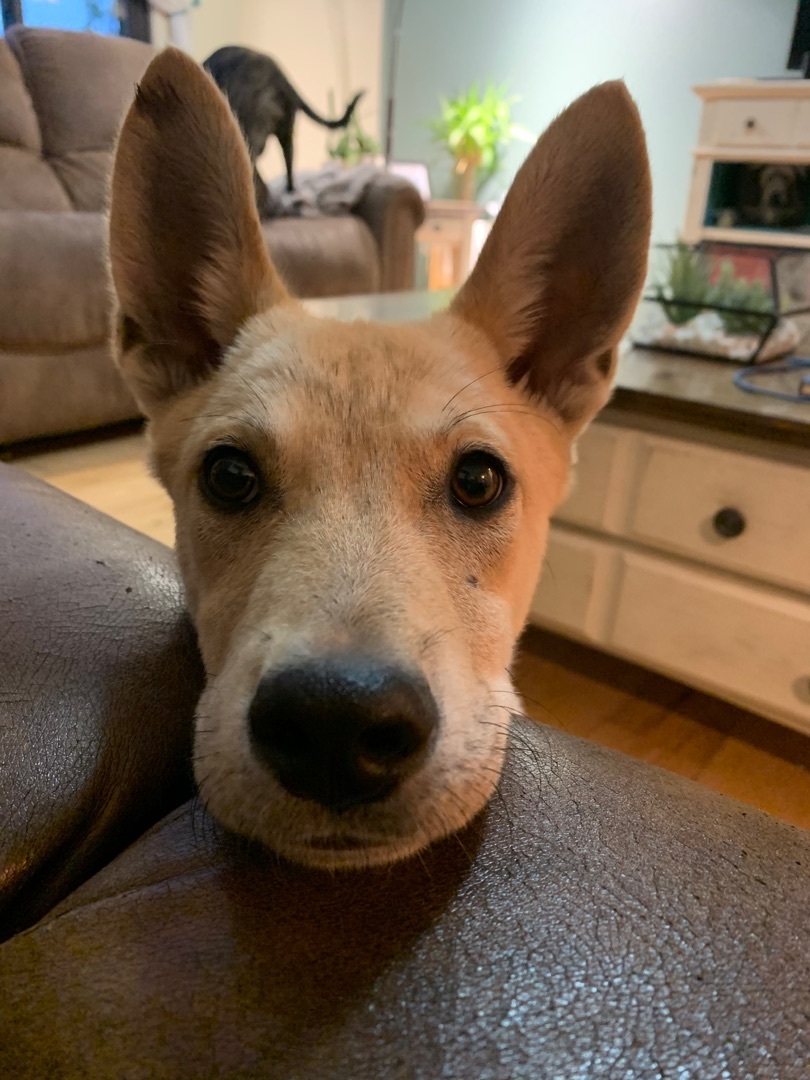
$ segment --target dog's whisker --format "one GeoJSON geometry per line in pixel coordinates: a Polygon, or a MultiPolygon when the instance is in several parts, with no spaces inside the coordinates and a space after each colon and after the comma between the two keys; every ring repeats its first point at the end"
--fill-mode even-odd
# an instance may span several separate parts
{"type": "Polygon", "coordinates": [[[426,652],[437,645],[440,640],[452,633],[462,632],[464,628],[460,626],[433,631],[426,635],[422,640],[420,648],[420,655],[424,656],[426,652]]]}
{"type": "Polygon", "coordinates": [[[262,435],[266,434],[266,428],[249,413],[246,412],[240,415],[235,415],[224,413],[197,413],[190,417],[181,418],[176,422],[185,424],[194,423],[204,419],[218,421],[228,421],[236,425],[240,425],[245,424],[256,429],[262,435]]]}
{"type": "Polygon", "coordinates": [[[433,882],[433,877],[430,869],[424,857],[421,848],[417,853],[420,862],[429,880],[433,882]]]}
{"type": "Polygon", "coordinates": [[[273,632],[267,631],[260,627],[251,624],[247,624],[246,629],[255,633],[261,637],[264,641],[269,642],[273,641],[273,632]]]}
{"type": "Polygon", "coordinates": [[[240,382],[253,397],[262,411],[266,413],[267,407],[267,403],[253,384],[240,372],[236,372],[237,376],[240,382]]]}
{"type": "Polygon", "coordinates": [[[521,404],[517,402],[491,403],[473,408],[465,411],[452,417],[448,428],[451,430],[460,423],[477,415],[493,413],[528,415],[542,415],[530,406],[521,404]]]}
{"type": "Polygon", "coordinates": [[[517,403],[504,403],[487,405],[472,409],[453,418],[447,430],[451,430],[459,424],[477,415],[506,414],[530,416],[549,425],[560,437],[564,434],[552,420],[537,409],[517,403]]]}
{"type": "Polygon", "coordinates": [[[469,381],[458,391],[451,397],[442,409],[443,414],[455,400],[463,393],[472,386],[492,375],[498,373],[503,374],[503,367],[499,365],[498,367],[491,369],[483,374],[469,381]]]}

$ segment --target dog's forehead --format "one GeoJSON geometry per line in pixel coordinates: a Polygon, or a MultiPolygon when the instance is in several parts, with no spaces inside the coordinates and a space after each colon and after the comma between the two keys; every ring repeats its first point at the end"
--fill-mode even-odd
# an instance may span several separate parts
{"type": "Polygon", "coordinates": [[[491,370],[488,387],[475,385],[487,369],[479,355],[461,347],[442,320],[401,326],[364,322],[345,323],[298,314],[274,313],[251,320],[228,356],[219,392],[247,408],[262,410],[262,420],[278,431],[294,419],[299,426],[303,410],[313,425],[324,423],[354,424],[435,428],[453,418],[452,407],[466,389],[464,406],[491,392],[493,380],[501,372],[491,370]],[[246,398],[245,389],[248,384],[253,392],[246,398]]]}

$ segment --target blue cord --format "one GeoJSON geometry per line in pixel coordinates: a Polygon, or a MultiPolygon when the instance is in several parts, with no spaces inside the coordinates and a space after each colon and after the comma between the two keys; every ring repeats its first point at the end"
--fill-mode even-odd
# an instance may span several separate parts
{"type": "MultiPolygon", "coordinates": [[[[771,363],[749,365],[737,371],[733,377],[734,386],[745,392],[759,394],[794,403],[810,404],[810,391],[806,394],[793,394],[783,391],[771,389],[749,382],[747,376],[754,374],[760,377],[770,374],[787,373],[804,369],[810,370],[810,358],[804,357],[791,357],[779,364],[771,363]]],[[[800,377],[800,386],[810,386],[810,374],[800,377]]]]}

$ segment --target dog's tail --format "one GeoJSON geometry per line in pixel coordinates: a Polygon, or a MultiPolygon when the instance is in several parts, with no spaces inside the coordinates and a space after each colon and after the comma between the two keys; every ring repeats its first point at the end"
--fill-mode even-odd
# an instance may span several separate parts
{"type": "Polygon", "coordinates": [[[298,99],[299,106],[304,113],[312,120],[332,130],[345,127],[350,121],[355,108],[365,91],[359,91],[354,97],[347,107],[342,117],[338,119],[326,119],[320,115],[313,109],[299,96],[298,99]]]}

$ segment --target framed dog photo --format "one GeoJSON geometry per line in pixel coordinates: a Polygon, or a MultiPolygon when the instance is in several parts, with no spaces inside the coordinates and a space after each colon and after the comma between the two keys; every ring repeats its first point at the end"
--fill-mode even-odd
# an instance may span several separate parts
{"type": "Polygon", "coordinates": [[[429,201],[431,196],[429,171],[424,163],[408,162],[390,162],[387,167],[388,171],[403,178],[413,184],[425,202],[429,201]]]}

